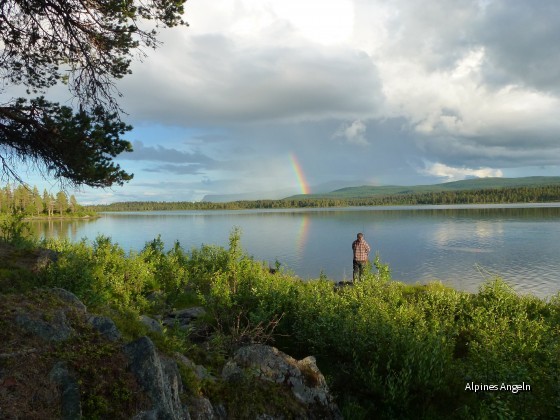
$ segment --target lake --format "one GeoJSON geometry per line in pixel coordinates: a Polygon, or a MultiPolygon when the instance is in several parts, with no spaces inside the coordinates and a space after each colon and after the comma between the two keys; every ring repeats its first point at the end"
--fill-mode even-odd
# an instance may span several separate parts
{"type": "Polygon", "coordinates": [[[74,242],[86,237],[90,242],[99,234],[108,235],[126,250],[140,250],[146,242],[160,236],[169,249],[177,239],[186,250],[206,243],[227,247],[229,234],[235,226],[241,228],[241,244],[249,254],[273,267],[278,260],[282,267],[305,279],[319,277],[321,272],[336,281],[352,279],[352,257],[351,244],[358,232],[363,232],[372,249],[372,256],[378,253],[382,261],[389,264],[394,279],[409,283],[423,283],[437,279],[460,290],[476,291],[484,279],[499,275],[521,293],[531,293],[540,297],[551,296],[560,290],[560,203],[528,205],[424,206],[367,207],[346,208],[220,211],[181,211],[104,213],[95,220],[32,221],[37,236],[66,238],[74,242]]]}

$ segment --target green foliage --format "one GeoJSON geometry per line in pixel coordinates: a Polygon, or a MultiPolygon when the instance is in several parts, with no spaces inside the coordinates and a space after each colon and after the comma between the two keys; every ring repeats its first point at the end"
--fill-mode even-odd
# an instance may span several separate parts
{"type": "Polygon", "coordinates": [[[183,363],[179,362],[177,363],[178,367],[180,376],[187,393],[194,396],[197,396],[201,394],[203,385],[201,380],[197,376],[193,369],[189,366],[187,366],[183,363]]]}
{"type": "MultiPolygon", "coordinates": [[[[207,350],[197,352],[179,332],[170,330],[156,340],[168,351],[191,352],[196,360],[219,371],[227,355],[238,346],[250,342],[272,342],[296,358],[314,354],[342,410],[350,418],[554,418],[560,414],[558,383],[560,376],[560,294],[546,301],[530,296],[519,296],[501,279],[488,280],[475,294],[459,292],[438,283],[407,285],[391,280],[389,267],[376,256],[373,265],[354,286],[338,287],[324,278],[303,282],[281,271],[274,274],[241,250],[239,229],[231,233],[229,249],[206,246],[186,252],[177,244],[167,252],[159,238],[148,243],[142,252],[127,254],[107,238],[99,237],[93,245],[60,243],[52,244],[60,253],[58,261],[49,269],[48,284],[69,288],[89,303],[110,305],[125,315],[122,322],[133,337],[135,333],[135,313],[153,308],[146,297],[155,291],[163,293],[165,306],[191,299],[195,291],[208,312],[214,331],[207,350]],[[472,383],[478,385],[529,384],[532,392],[490,391],[471,392],[466,386],[472,383]]],[[[238,406],[240,416],[252,412],[236,391],[250,385],[241,383],[235,390],[218,387],[207,387],[190,379],[194,392],[204,392],[223,398],[229,408],[238,406]]],[[[255,406],[266,403],[255,396],[255,406]]]]}
{"type": "Polygon", "coordinates": [[[0,215],[6,215],[10,214],[28,217],[53,217],[56,208],[59,217],[75,217],[94,216],[96,213],[90,210],[86,211],[82,206],[78,204],[74,195],[71,195],[69,200],[65,191],[60,191],[54,196],[45,190],[42,197],[39,193],[37,187],[30,188],[26,185],[21,184],[13,188],[9,184],[0,189],[0,215]]]}
{"type": "Polygon", "coordinates": [[[77,185],[106,186],[123,183],[132,177],[112,161],[120,152],[132,150],[130,143],[121,137],[131,128],[120,120],[121,111],[115,99],[120,96],[114,82],[130,73],[131,59],[145,47],[154,48],[158,46],[156,28],[183,25],[184,0],[139,2],[131,1],[30,0],[23,2],[17,0],[0,1],[0,70],[4,79],[0,89],[2,95],[9,86],[23,87],[28,94],[44,94],[53,86],[59,83],[65,84],[75,100],[77,110],[48,101],[44,97],[5,99],[0,107],[0,143],[3,147],[1,155],[3,175],[20,180],[12,161],[16,159],[39,167],[48,173],[77,185]],[[145,20],[154,21],[145,26],[145,20]]]}
{"type": "MultiPolygon", "coordinates": [[[[111,160],[120,153],[133,150],[131,144],[120,137],[132,128],[121,121],[118,113],[109,111],[98,105],[89,111],[82,110],[75,112],[69,107],[50,102],[43,97],[30,100],[20,98],[8,107],[0,107],[0,120],[5,129],[0,131],[0,144],[13,147],[9,151],[21,160],[28,159],[59,179],[64,179],[74,185],[88,185],[94,187],[107,187],[116,184],[121,185],[133,177],[111,160]]],[[[8,174],[20,181],[19,177],[12,171],[8,174]]],[[[65,205],[60,202],[58,206],[65,205]]]]}
{"type": "Polygon", "coordinates": [[[32,244],[33,242],[29,237],[30,228],[24,221],[24,215],[20,213],[11,213],[13,214],[4,215],[0,220],[0,225],[1,239],[5,242],[15,245],[19,245],[32,244]]]}
{"type": "Polygon", "coordinates": [[[0,267],[0,289],[4,293],[23,293],[35,287],[40,286],[36,275],[28,270],[22,268],[9,266],[11,267],[0,267]]]}
{"type": "Polygon", "coordinates": [[[46,280],[47,284],[56,285],[70,290],[90,305],[108,304],[124,308],[131,307],[139,309],[149,310],[151,305],[145,297],[158,291],[164,298],[164,302],[158,302],[165,307],[175,302],[193,298],[188,296],[185,288],[189,281],[188,269],[190,265],[188,257],[177,243],[170,251],[165,252],[160,237],[148,243],[140,253],[131,251],[127,254],[119,245],[111,242],[110,237],[98,236],[91,247],[83,240],[77,243],[57,241],[49,241],[44,244],[59,253],[57,264],[51,265],[47,271],[46,280]]]}
{"type": "Polygon", "coordinates": [[[66,242],[54,243],[47,243],[47,246],[53,246],[55,250],[60,252],[57,263],[50,266],[47,271],[46,283],[66,288],[73,292],[89,305],[109,304],[124,307],[130,306],[137,307],[143,307],[147,305],[143,295],[153,282],[153,276],[150,265],[142,264],[142,259],[135,253],[131,252],[127,258],[125,253],[117,244],[113,244],[109,238],[102,236],[98,236],[92,246],[88,246],[84,240],[74,245],[66,242]]]}
{"type": "Polygon", "coordinates": [[[356,286],[338,289],[323,279],[305,282],[266,273],[248,258],[242,256],[233,267],[231,258],[228,272],[217,271],[212,278],[206,304],[213,308],[223,333],[235,336],[240,314],[244,314],[244,324],[278,320],[274,331],[292,354],[315,354],[345,412],[364,418],[373,416],[390,418],[415,416],[428,418],[449,416],[459,412],[471,413],[465,417],[522,415],[556,413],[556,388],[553,381],[559,376],[558,357],[559,344],[557,311],[551,309],[549,304],[533,297],[519,297],[500,280],[489,282],[476,294],[461,293],[438,284],[413,287],[390,281],[390,269],[377,258],[374,263],[378,273],[368,272],[356,286]],[[539,393],[526,393],[521,396],[508,392],[487,395],[487,399],[464,390],[469,381],[477,383],[515,384],[524,382],[539,388],[539,393]]]}
{"type": "Polygon", "coordinates": [[[250,311],[250,302],[255,303],[253,284],[259,281],[265,271],[263,267],[244,254],[240,244],[240,230],[236,227],[231,233],[229,239],[229,248],[225,255],[224,266],[216,270],[210,278],[209,287],[202,299],[211,314],[216,330],[224,339],[224,346],[226,351],[230,352],[241,345],[251,343],[271,341],[274,330],[283,314],[268,314],[264,316],[260,313],[255,314],[250,311]]]}
{"type": "Polygon", "coordinates": [[[275,418],[298,419],[308,418],[308,413],[305,406],[293,398],[292,391],[283,385],[272,383],[268,381],[258,380],[248,377],[244,377],[233,383],[225,383],[219,384],[213,392],[225,405],[228,414],[228,418],[237,419],[251,419],[262,418],[264,412],[275,418]]]}
{"type": "Polygon", "coordinates": [[[164,252],[164,244],[161,240],[161,236],[147,243],[139,255],[150,269],[153,277],[152,286],[155,290],[165,291],[166,297],[168,301],[176,299],[181,295],[188,282],[187,262],[188,258],[180,246],[179,242],[175,242],[173,247],[168,253],[164,252]]]}

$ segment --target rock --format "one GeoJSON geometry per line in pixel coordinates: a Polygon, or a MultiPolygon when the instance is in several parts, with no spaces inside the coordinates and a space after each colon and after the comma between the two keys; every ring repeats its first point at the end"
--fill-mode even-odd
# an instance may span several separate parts
{"type": "Polygon", "coordinates": [[[184,309],[174,311],[170,313],[166,316],[166,320],[172,320],[171,323],[176,321],[181,324],[185,323],[189,323],[205,315],[207,313],[203,307],[192,307],[184,309]]]}
{"type": "Polygon", "coordinates": [[[61,393],[61,418],[70,420],[79,419],[82,417],[79,386],[74,376],[69,371],[66,362],[61,361],[55,364],[49,374],[49,379],[59,386],[61,393]]]}
{"type": "Polygon", "coordinates": [[[162,322],[164,326],[170,327],[174,327],[176,326],[181,329],[190,333],[195,336],[204,336],[204,328],[200,328],[200,332],[192,325],[193,321],[197,320],[204,316],[206,313],[205,309],[201,307],[192,307],[172,312],[166,315],[162,322]]]}
{"type": "Polygon", "coordinates": [[[37,272],[41,271],[45,269],[52,263],[58,261],[58,253],[52,250],[46,249],[40,249],[37,253],[37,258],[33,267],[31,271],[37,272]]]}
{"type": "Polygon", "coordinates": [[[189,410],[190,416],[192,420],[218,420],[226,417],[221,417],[219,413],[217,413],[210,401],[204,397],[193,397],[189,399],[189,410]]]}
{"type": "Polygon", "coordinates": [[[175,353],[175,358],[194,372],[196,376],[199,380],[207,380],[211,382],[215,382],[216,378],[209,373],[207,369],[203,366],[195,364],[195,363],[185,356],[179,353],[175,353]]]}
{"type": "Polygon", "coordinates": [[[269,381],[290,387],[295,397],[309,408],[310,418],[333,419],[342,419],[341,414],[330,393],[324,377],[321,373],[316,364],[315,358],[311,356],[299,361],[273,347],[260,344],[256,344],[240,348],[231,360],[227,362],[223,369],[222,374],[223,379],[229,381],[236,381],[248,372],[256,378],[269,381]]]}
{"type": "Polygon", "coordinates": [[[135,415],[132,419],[133,420],[158,420],[158,414],[157,410],[152,410],[148,411],[143,411],[135,415]]]}
{"type": "Polygon", "coordinates": [[[165,300],[165,294],[161,291],[154,291],[150,293],[146,296],[146,298],[147,300],[152,303],[156,303],[162,301],[164,298],[165,300]]]}
{"type": "Polygon", "coordinates": [[[68,325],[67,319],[64,310],[59,309],[54,312],[53,316],[46,317],[42,315],[39,319],[39,315],[33,316],[27,313],[21,313],[15,316],[15,320],[16,324],[25,330],[47,341],[64,341],[70,338],[74,334],[74,330],[68,325]]]}
{"type": "Polygon", "coordinates": [[[87,309],[85,305],[71,292],[61,288],[52,288],[52,293],[59,298],[69,305],[77,310],[82,313],[86,313],[87,309]]]}
{"type": "Polygon", "coordinates": [[[108,340],[113,342],[117,341],[121,339],[121,334],[112,319],[104,316],[90,315],[88,319],[89,324],[108,340]]]}
{"type": "Polygon", "coordinates": [[[224,419],[224,420],[228,418],[227,413],[227,411],[224,405],[223,404],[219,404],[214,407],[214,411],[218,419],[224,419]]]}
{"type": "Polygon", "coordinates": [[[156,320],[145,315],[141,315],[140,317],[140,321],[152,332],[161,333],[159,334],[163,333],[163,329],[161,323],[156,320]]]}
{"type": "Polygon", "coordinates": [[[179,396],[183,389],[182,383],[176,362],[172,360],[159,355],[152,341],[147,337],[141,337],[141,338],[126,345],[124,350],[130,361],[130,369],[136,376],[140,384],[150,397],[154,408],[141,419],[149,419],[151,418],[177,420],[190,418],[188,411],[183,408],[179,396]],[[151,412],[155,413],[155,417],[151,417],[151,412]]]}

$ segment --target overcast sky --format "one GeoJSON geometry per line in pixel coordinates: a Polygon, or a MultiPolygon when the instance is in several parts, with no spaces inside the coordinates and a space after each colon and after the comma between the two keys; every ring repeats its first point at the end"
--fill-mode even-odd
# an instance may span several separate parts
{"type": "Polygon", "coordinates": [[[81,202],[107,202],[137,200],[194,201],[210,194],[229,194],[278,191],[282,194],[301,193],[306,183],[312,192],[328,181],[342,181],[357,185],[409,185],[437,183],[474,177],[560,175],[560,2],[556,0],[332,0],[188,0],[185,17],[190,27],[162,31],[163,46],[133,66],[133,73],[118,83],[123,95],[121,103],[135,129],[127,135],[136,151],[119,157],[118,162],[136,177],[123,187],[97,191],[86,189],[76,195],[81,202]]]}

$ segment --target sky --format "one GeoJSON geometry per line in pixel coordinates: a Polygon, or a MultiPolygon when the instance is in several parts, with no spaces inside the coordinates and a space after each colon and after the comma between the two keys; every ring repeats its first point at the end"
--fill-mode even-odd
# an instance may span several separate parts
{"type": "MultiPolygon", "coordinates": [[[[560,3],[556,0],[333,0],[188,0],[184,16],[190,27],[161,30],[162,46],[133,64],[132,74],[119,81],[122,108],[127,112],[126,121],[135,127],[126,137],[133,144],[134,152],[118,156],[117,161],[126,171],[134,173],[134,179],[121,187],[98,189],[84,188],[74,193],[80,203],[108,203],[120,201],[199,201],[210,196],[231,194],[232,199],[252,192],[263,198],[276,198],[348,185],[413,185],[438,183],[478,177],[560,176],[560,3]]],[[[40,186],[47,181],[32,179],[40,186]]]]}

